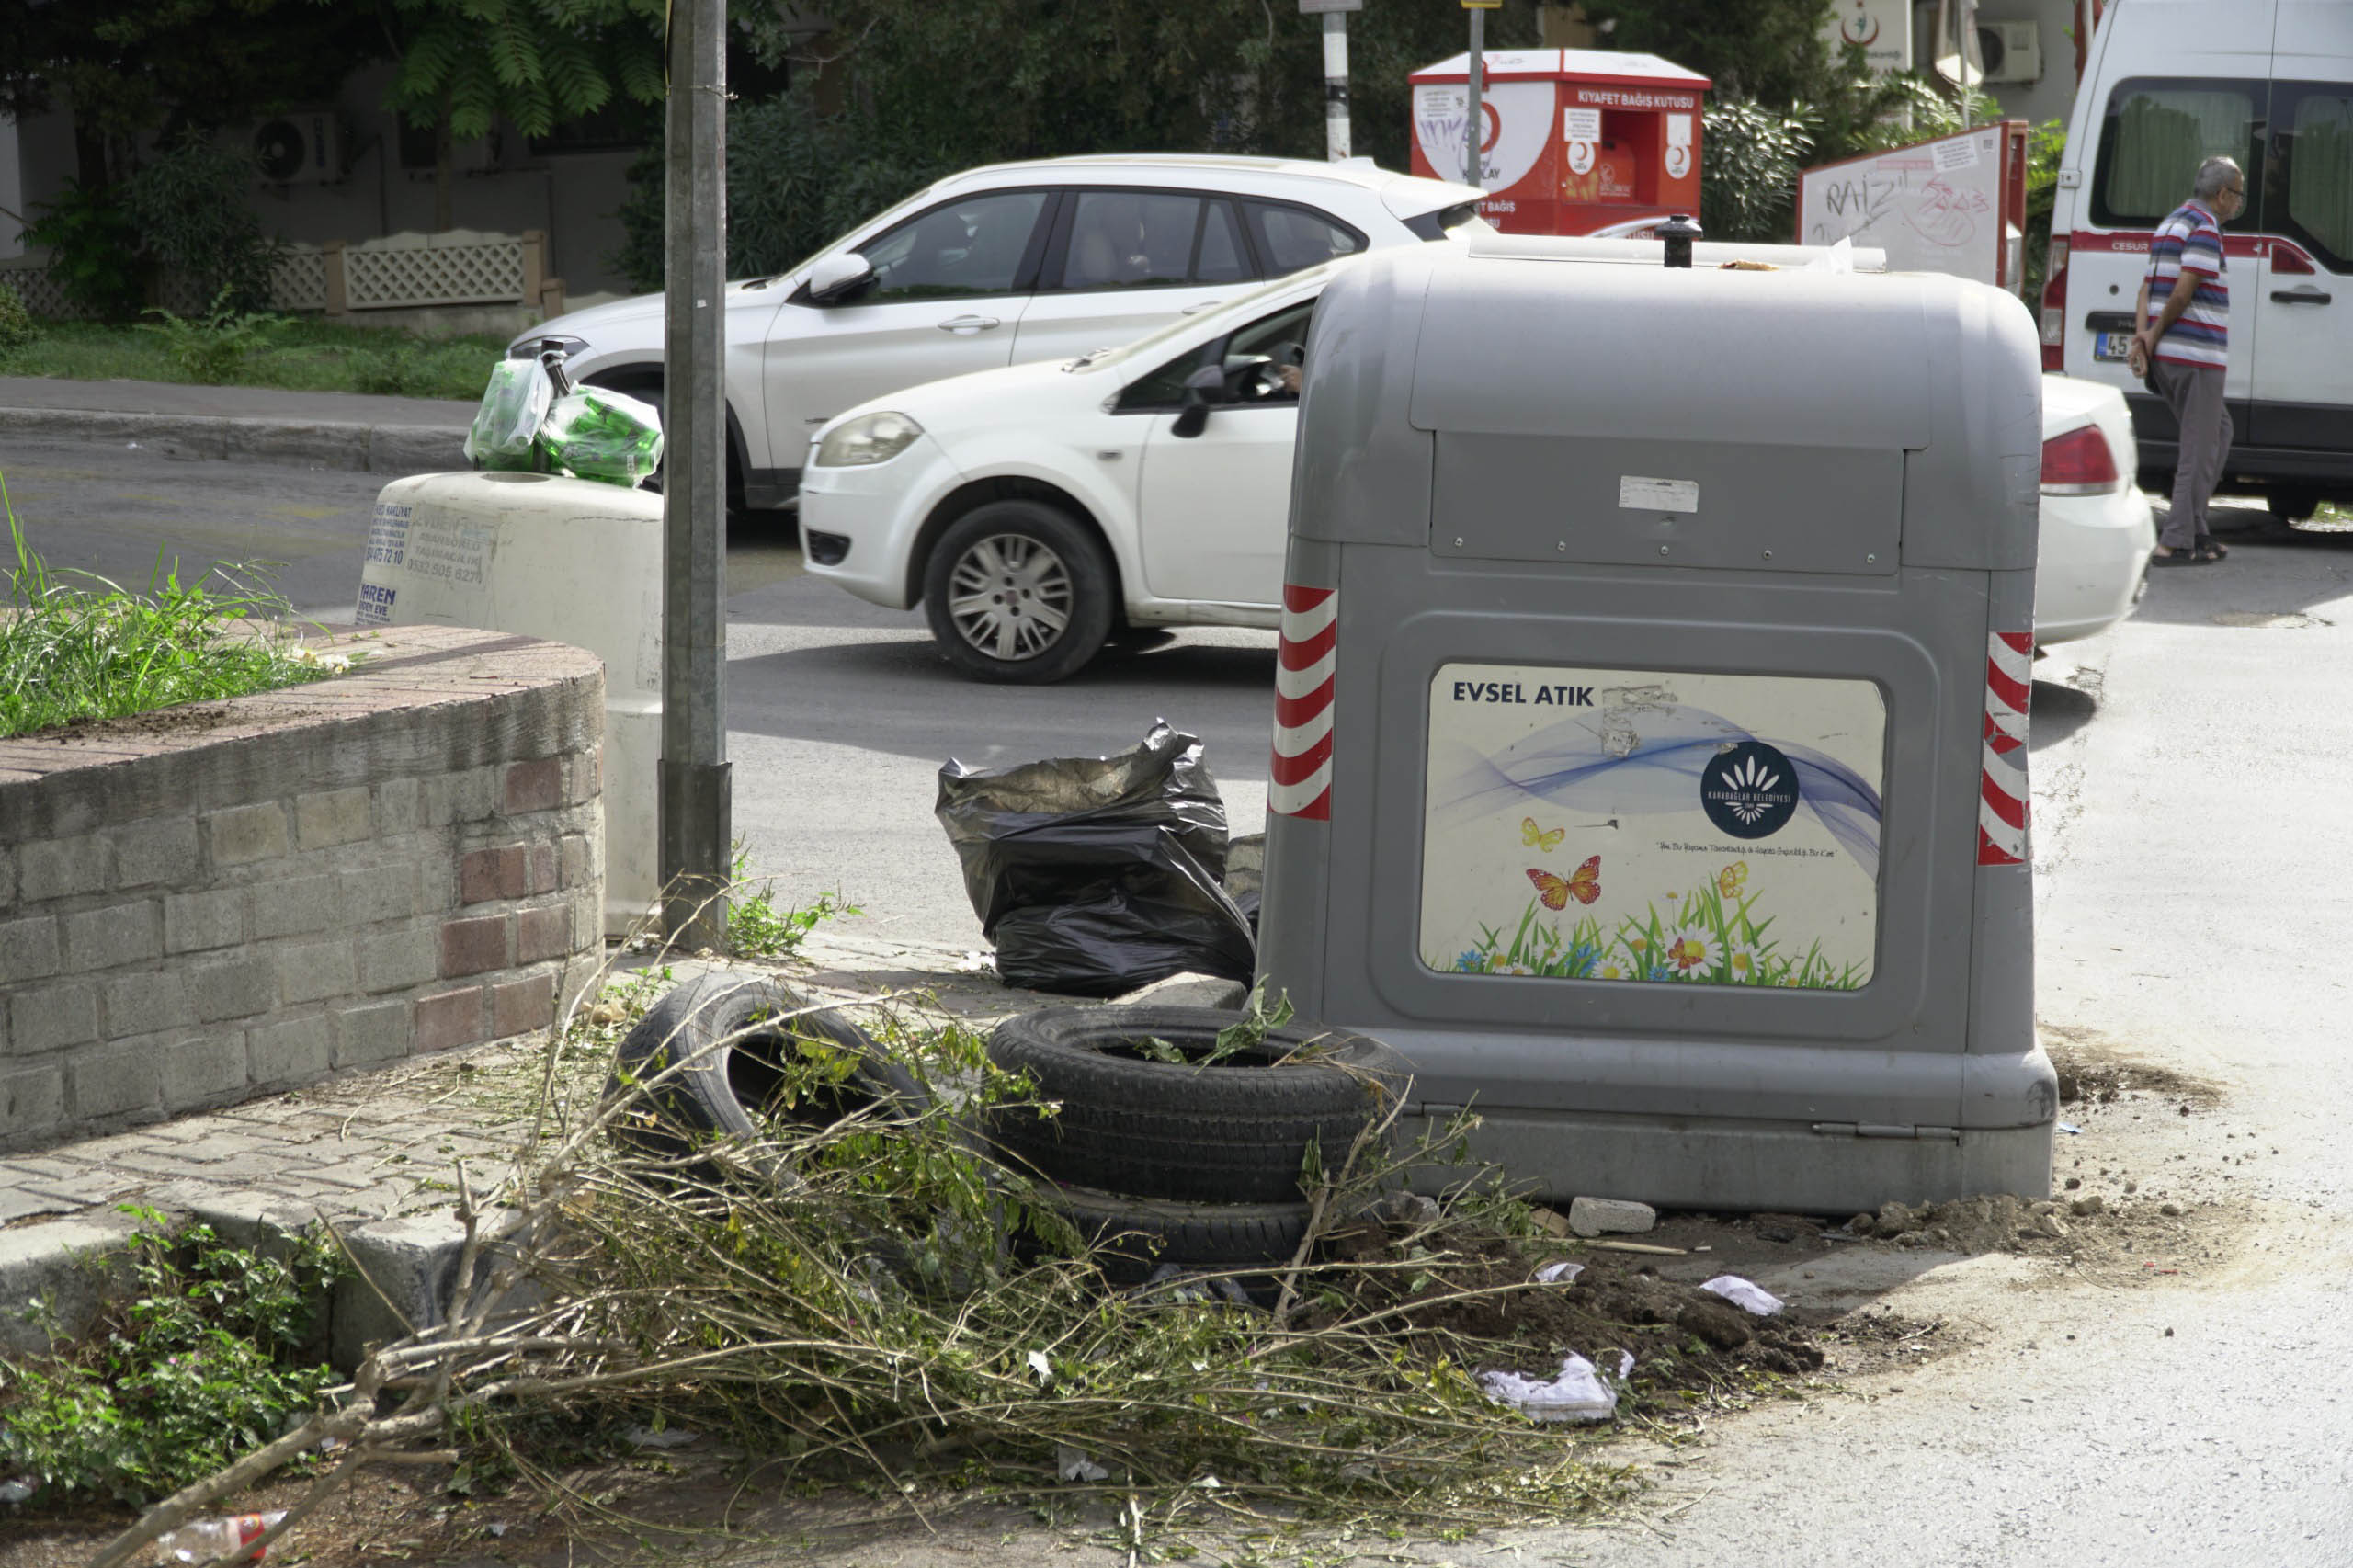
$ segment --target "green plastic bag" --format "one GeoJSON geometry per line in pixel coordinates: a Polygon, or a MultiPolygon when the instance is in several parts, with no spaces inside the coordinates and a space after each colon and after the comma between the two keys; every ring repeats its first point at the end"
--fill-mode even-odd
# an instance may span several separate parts
{"type": "Polygon", "coordinates": [[[553,384],[540,363],[535,359],[504,359],[494,366],[462,449],[475,469],[500,471],[525,471],[533,468],[534,442],[554,399],[553,384]]]}
{"type": "Polygon", "coordinates": [[[540,426],[539,442],[550,470],[579,478],[634,487],[653,476],[661,460],[664,446],[660,415],[652,405],[626,394],[600,388],[583,387],[557,399],[540,426]]]}

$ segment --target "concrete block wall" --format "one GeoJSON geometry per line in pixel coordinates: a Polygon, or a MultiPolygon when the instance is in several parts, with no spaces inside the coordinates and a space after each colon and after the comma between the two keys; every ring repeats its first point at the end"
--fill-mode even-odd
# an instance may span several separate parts
{"type": "Polygon", "coordinates": [[[582,651],[529,638],[450,628],[415,626],[345,642],[362,659],[350,675],[285,690],[93,726],[59,738],[0,740],[0,1150],[17,1150],[292,1087],[335,1073],[545,1028],[595,970],[602,934],[602,665],[582,651]]]}

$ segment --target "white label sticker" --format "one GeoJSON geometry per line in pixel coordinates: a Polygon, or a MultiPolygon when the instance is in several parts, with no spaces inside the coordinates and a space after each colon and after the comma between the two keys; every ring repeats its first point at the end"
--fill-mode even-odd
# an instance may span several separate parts
{"type": "Polygon", "coordinates": [[[1438,669],[1429,694],[1419,954],[1428,969],[1450,974],[1829,990],[1860,989],[1875,972],[1885,704],[1870,680],[1451,663],[1438,669]]]}
{"type": "Polygon", "coordinates": [[[1692,141],[1693,116],[1677,114],[1665,117],[1666,133],[1666,142],[1669,146],[1688,146],[1692,141]]]}
{"type": "Polygon", "coordinates": [[[1571,108],[1564,110],[1563,134],[1565,141],[1589,142],[1597,142],[1601,135],[1601,111],[1597,108],[1571,108]]]}
{"type": "Polygon", "coordinates": [[[1699,487],[1696,482],[1638,476],[1620,476],[1618,505],[1622,509],[1696,513],[1699,508],[1699,487]]]}
{"type": "Polygon", "coordinates": [[[1595,148],[1589,141],[1573,141],[1565,143],[1565,158],[1571,173],[1580,176],[1590,173],[1596,162],[1595,148]]]}
{"type": "Polygon", "coordinates": [[[1940,173],[1953,172],[1975,166],[1979,160],[1975,138],[1963,136],[1932,143],[1931,153],[1934,168],[1940,173]]]}

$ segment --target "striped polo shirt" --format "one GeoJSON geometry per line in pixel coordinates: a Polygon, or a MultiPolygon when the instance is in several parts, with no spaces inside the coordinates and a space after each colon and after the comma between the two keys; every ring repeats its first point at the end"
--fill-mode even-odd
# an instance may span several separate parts
{"type": "Polygon", "coordinates": [[[2199,277],[2193,299],[2158,344],[2157,358],[2172,363],[2222,369],[2227,359],[2229,295],[2222,233],[2215,217],[2194,199],[2182,204],[2163,222],[2153,236],[2145,276],[2150,285],[2149,302],[2152,321],[2161,312],[2181,272],[2186,268],[2199,277]]]}

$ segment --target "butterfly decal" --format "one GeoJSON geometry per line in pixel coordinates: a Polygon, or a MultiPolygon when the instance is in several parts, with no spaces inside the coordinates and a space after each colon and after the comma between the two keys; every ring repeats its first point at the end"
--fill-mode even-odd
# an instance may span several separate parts
{"type": "Polygon", "coordinates": [[[1728,900],[1737,897],[1747,878],[1749,869],[1747,863],[1742,862],[1724,867],[1716,879],[1720,895],[1728,900]]]}
{"type": "Polygon", "coordinates": [[[1582,904],[1592,904],[1601,892],[1598,879],[1601,856],[1589,857],[1570,877],[1564,879],[1540,869],[1529,869],[1526,873],[1537,889],[1540,899],[1546,907],[1556,911],[1564,909],[1569,898],[1574,897],[1582,904]]]}
{"type": "Polygon", "coordinates": [[[1524,817],[1522,823],[1523,845],[1536,846],[1548,854],[1556,848],[1565,836],[1566,828],[1563,827],[1546,831],[1541,830],[1533,817],[1524,817]]]}

